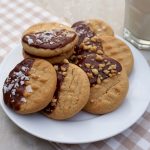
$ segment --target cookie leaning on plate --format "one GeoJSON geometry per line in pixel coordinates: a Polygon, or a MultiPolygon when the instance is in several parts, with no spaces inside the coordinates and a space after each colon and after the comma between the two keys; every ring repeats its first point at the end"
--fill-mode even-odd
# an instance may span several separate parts
{"type": "Polygon", "coordinates": [[[52,101],[42,112],[47,116],[50,118],[56,119],[59,120],[67,119],[73,116],[79,112],[86,104],[88,102],[90,91],[90,86],[88,78],[84,71],[82,69],[75,65],[67,62],[67,60],[64,60],[65,62],[61,64],[58,64],[54,65],[55,70],[56,68],[57,76],[57,87],[52,101]]]}
{"type": "Polygon", "coordinates": [[[67,26],[58,23],[54,23],[40,23],[32,26],[26,30],[23,34],[22,41],[23,49],[30,54],[35,56],[44,57],[51,57],[59,55],[73,50],[78,41],[78,37],[74,30],[71,28],[67,26]]]}
{"type": "Polygon", "coordinates": [[[12,109],[18,113],[22,114],[26,114],[33,113],[39,111],[48,105],[52,99],[54,92],[55,92],[57,79],[56,76],[56,72],[52,65],[48,62],[44,60],[40,59],[35,59],[27,58],[29,59],[25,59],[21,62],[11,71],[9,75],[5,81],[3,88],[3,95],[5,104],[12,109]]]}
{"type": "Polygon", "coordinates": [[[90,84],[91,85],[89,101],[88,102],[84,108],[85,111],[95,114],[104,114],[113,111],[119,107],[122,103],[123,102],[128,90],[128,78],[126,73],[122,68],[122,67],[119,62],[111,58],[107,57],[100,56],[96,54],[91,54],[90,56],[84,57],[83,56],[78,59],[78,61],[77,65],[81,67],[86,73],[89,78],[90,84]]]}
{"type": "MultiPolygon", "coordinates": [[[[62,63],[64,59],[69,59],[72,54],[73,54],[74,50],[70,51],[69,51],[56,56],[43,58],[53,64],[62,63]]],[[[22,53],[24,58],[41,58],[43,57],[34,56],[30,54],[29,54],[23,50],[22,53]]]]}

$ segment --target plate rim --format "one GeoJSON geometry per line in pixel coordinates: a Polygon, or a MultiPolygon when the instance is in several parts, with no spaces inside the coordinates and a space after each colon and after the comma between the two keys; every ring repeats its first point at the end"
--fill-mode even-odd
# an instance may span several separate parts
{"type": "MultiPolygon", "coordinates": [[[[73,142],[72,140],[70,141],[59,140],[54,139],[54,141],[51,137],[51,139],[43,138],[42,136],[35,134],[31,132],[25,128],[21,126],[20,125],[19,123],[14,120],[16,119],[12,120],[14,119],[10,117],[8,112],[4,110],[6,109],[1,105],[1,101],[0,104],[0,105],[2,109],[10,120],[16,124],[17,126],[25,131],[30,134],[40,138],[43,139],[48,140],[54,142],[62,143],[73,144],[77,144],[86,143],[100,141],[106,139],[107,139],[114,136],[119,134],[124,131],[130,127],[136,122],[137,122],[138,119],[141,118],[142,115],[143,115],[147,108],[149,104],[150,100],[149,100],[147,105],[145,109],[141,112],[141,116],[140,114],[139,117],[138,117],[130,124],[124,128],[123,128],[118,132],[114,134],[110,134],[107,136],[103,138],[97,137],[94,139],[89,139],[87,140],[85,139],[81,141],[75,141],[73,142]]],[[[145,64],[149,67],[149,66],[146,60],[143,55],[139,52],[137,48],[136,48],[128,42],[121,37],[119,36],[115,36],[119,39],[120,39],[124,42],[132,49],[133,48],[134,50],[135,48],[137,52],[142,58],[144,62],[145,60],[145,64]]],[[[0,69],[3,68],[4,64],[5,66],[6,59],[7,61],[10,56],[12,52],[13,54],[13,50],[12,50],[7,54],[9,55],[5,57],[2,61],[0,65],[0,69]]],[[[14,48],[15,47],[19,44],[14,44],[14,48]]],[[[149,73],[150,75],[150,70],[149,73]]]]}

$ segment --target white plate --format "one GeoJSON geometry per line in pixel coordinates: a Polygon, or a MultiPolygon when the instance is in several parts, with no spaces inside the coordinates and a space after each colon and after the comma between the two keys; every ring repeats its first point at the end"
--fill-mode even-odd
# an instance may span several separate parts
{"type": "Polygon", "coordinates": [[[92,142],[105,139],[113,136],[118,134],[128,128],[133,124],[139,119],[146,109],[150,100],[149,91],[150,93],[150,69],[146,61],[137,49],[132,46],[127,42],[126,42],[130,47],[133,53],[134,57],[134,67],[132,72],[129,78],[130,86],[127,97],[121,107],[115,111],[111,113],[105,115],[99,116],[89,114],[84,112],[80,112],[79,114],[72,118],[68,120],[64,121],[57,121],[49,119],[39,113],[27,116],[19,115],[10,110],[3,102],[2,87],[5,79],[9,73],[12,68],[19,62],[23,59],[21,53],[21,46],[19,45],[14,48],[9,55],[3,62],[0,68],[0,103],[3,109],[10,119],[17,125],[24,130],[31,134],[46,140],[58,142],[63,143],[83,143],[92,142]]]}

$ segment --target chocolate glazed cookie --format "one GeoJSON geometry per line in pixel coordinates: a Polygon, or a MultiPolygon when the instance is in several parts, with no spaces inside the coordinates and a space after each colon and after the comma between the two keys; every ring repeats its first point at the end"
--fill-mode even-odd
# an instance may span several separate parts
{"type": "Polygon", "coordinates": [[[89,100],[85,107],[84,108],[85,111],[95,114],[104,114],[113,111],[119,107],[123,101],[127,93],[128,89],[128,79],[126,73],[122,68],[122,67],[119,62],[111,58],[105,57],[100,56],[96,54],[91,54],[90,56],[84,57],[80,57],[78,60],[77,65],[81,67],[86,73],[89,79],[91,88],[90,91],[90,95],[89,100]]]}
{"type": "Polygon", "coordinates": [[[5,104],[12,109],[18,113],[22,114],[26,114],[33,113],[39,111],[48,105],[48,104],[52,99],[56,86],[56,73],[52,65],[46,61],[41,59],[35,59],[27,58],[29,59],[25,59],[21,62],[11,71],[9,75],[5,81],[3,88],[3,95],[5,104]]]}
{"type": "Polygon", "coordinates": [[[72,25],[72,27],[77,33],[79,37],[79,43],[77,44],[81,44],[84,39],[86,38],[90,38],[94,36],[99,36],[106,35],[113,36],[114,34],[113,30],[112,29],[108,24],[101,20],[95,19],[89,19],[91,20],[79,21],[77,22],[72,25]]]}
{"type": "Polygon", "coordinates": [[[54,65],[54,67],[57,73],[57,86],[53,99],[49,104],[42,112],[47,116],[50,118],[56,119],[59,120],[67,119],[73,116],[79,112],[86,104],[89,98],[90,88],[89,80],[84,71],[77,66],[69,63],[65,60],[65,62],[61,64],[58,64],[54,65]]]}
{"type": "Polygon", "coordinates": [[[59,55],[63,53],[68,52],[73,50],[78,41],[78,37],[74,30],[67,26],[57,23],[41,23],[34,25],[29,28],[25,31],[23,35],[22,40],[23,49],[30,54],[33,55],[41,57],[51,57],[59,55]]]}
{"type": "Polygon", "coordinates": [[[107,56],[112,58],[118,61],[123,67],[127,73],[129,75],[132,70],[134,61],[132,53],[129,47],[123,42],[115,37],[109,36],[94,36],[90,38],[85,38],[80,45],[76,47],[74,53],[71,57],[70,60],[75,64],[79,57],[87,55],[87,56],[93,53],[96,54],[104,56],[107,56]]]}

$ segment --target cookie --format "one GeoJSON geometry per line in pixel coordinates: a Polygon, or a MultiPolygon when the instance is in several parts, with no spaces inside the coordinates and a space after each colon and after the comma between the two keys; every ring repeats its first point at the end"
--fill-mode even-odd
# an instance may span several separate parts
{"type": "Polygon", "coordinates": [[[66,52],[72,51],[72,50],[77,43],[78,41],[78,37],[74,30],[71,28],[67,26],[57,23],[41,23],[34,25],[27,29],[24,33],[22,39],[22,45],[24,50],[30,54],[35,56],[44,57],[51,57],[59,55],[66,52]]]}
{"type": "Polygon", "coordinates": [[[52,65],[48,62],[44,60],[40,59],[35,59],[27,58],[29,59],[25,59],[17,65],[15,67],[9,74],[6,80],[5,81],[3,88],[3,96],[5,104],[12,109],[18,113],[23,114],[28,114],[36,112],[41,110],[47,106],[51,101],[56,88],[57,77],[56,76],[56,72],[52,65]]]}
{"type": "Polygon", "coordinates": [[[98,36],[106,35],[113,36],[114,34],[113,30],[108,24],[101,20],[91,19],[92,20],[79,21],[73,24],[72,27],[77,33],[79,36],[79,44],[78,42],[79,46],[85,38],[91,38],[91,37],[99,35],[98,36]]]}
{"type": "MultiPolygon", "coordinates": [[[[74,50],[74,49],[71,51],[69,51],[65,53],[63,53],[57,56],[45,58],[43,58],[53,64],[55,64],[63,62],[64,59],[67,59],[73,54],[74,50]]],[[[37,57],[29,54],[23,50],[22,53],[24,58],[40,58],[42,57],[37,57]]]]}
{"type": "Polygon", "coordinates": [[[76,46],[74,54],[70,57],[71,62],[76,64],[76,62],[78,59],[78,57],[80,57],[83,55],[89,55],[95,53],[95,54],[107,56],[113,58],[119,62],[120,62],[122,66],[123,66],[127,73],[129,75],[132,69],[133,65],[134,62],[132,53],[129,47],[123,42],[115,37],[109,36],[94,36],[90,38],[85,38],[81,44],[77,47],[76,46]]]}
{"type": "Polygon", "coordinates": [[[75,115],[76,114],[84,107],[88,100],[89,99],[90,87],[89,81],[87,76],[83,70],[77,66],[73,64],[66,62],[65,63],[53,65],[56,70],[57,74],[57,87],[53,98],[49,105],[42,111],[44,114],[50,118],[56,119],[59,120],[67,119],[75,115]]]}
{"type": "Polygon", "coordinates": [[[114,36],[114,32],[110,25],[109,25],[105,22],[101,20],[97,19],[91,19],[86,21],[87,24],[92,30],[95,34],[95,35],[99,36],[106,35],[110,36],[114,36]]]}
{"type": "Polygon", "coordinates": [[[105,54],[106,55],[110,57],[115,59],[116,60],[121,63],[121,64],[127,72],[128,76],[132,70],[134,62],[133,56],[131,51],[129,47],[122,41],[121,40],[116,38],[117,37],[107,36],[101,36],[100,38],[102,42],[103,50],[105,54]]]}
{"type": "Polygon", "coordinates": [[[89,56],[78,59],[78,61],[77,65],[81,67],[86,73],[89,79],[91,88],[90,89],[90,95],[89,100],[85,107],[84,108],[85,111],[95,114],[104,114],[113,111],[119,107],[122,103],[123,102],[128,90],[128,78],[126,73],[122,68],[121,64],[115,60],[111,58],[107,57],[103,57],[96,54],[94,54],[89,56]]]}

